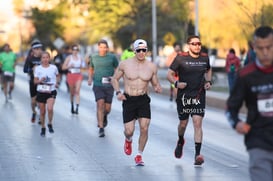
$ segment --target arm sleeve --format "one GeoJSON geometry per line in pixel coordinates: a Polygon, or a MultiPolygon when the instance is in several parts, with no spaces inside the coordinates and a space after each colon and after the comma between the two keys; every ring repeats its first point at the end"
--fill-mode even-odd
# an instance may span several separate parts
{"type": "Polygon", "coordinates": [[[169,69],[170,69],[176,72],[178,68],[179,65],[177,59],[178,56],[176,56],[173,61],[170,65],[169,69]]]}
{"type": "Polygon", "coordinates": [[[117,58],[114,54],[113,56],[113,61],[114,59],[113,64],[113,65],[116,69],[117,68],[119,63],[117,58]]]}

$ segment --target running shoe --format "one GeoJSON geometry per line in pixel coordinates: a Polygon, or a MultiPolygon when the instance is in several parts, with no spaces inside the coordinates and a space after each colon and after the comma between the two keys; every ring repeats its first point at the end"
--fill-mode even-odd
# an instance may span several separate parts
{"type": "Polygon", "coordinates": [[[141,155],[137,155],[135,158],[136,167],[137,166],[144,166],[144,161],[143,163],[142,156],[141,155]]]}
{"type": "Polygon", "coordinates": [[[126,155],[131,155],[132,151],[132,141],[127,141],[129,140],[125,139],[124,147],[124,151],[126,155]]]}
{"type": "Polygon", "coordinates": [[[46,132],[46,128],[41,128],[41,133],[39,134],[43,137],[45,137],[46,132]]]}
{"type": "Polygon", "coordinates": [[[77,107],[76,110],[75,109],[74,114],[77,114],[77,116],[79,112],[77,107]]]}
{"type": "Polygon", "coordinates": [[[54,133],[54,131],[52,125],[53,124],[48,124],[48,128],[50,133],[54,133]]]}
{"type": "Polygon", "coordinates": [[[197,155],[195,158],[194,166],[195,164],[195,166],[199,166],[203,164],[204,162],[204,157],[201,155],[197,155]]]}
{"type": "Polygon", "coordinates": [[[176,146],[174,154],[177,159],[178,157],[178,159],[182,157],[183,153],[183,146],[185,142],[185,139],[183,143],[181,143],[177,142],[177,146],[176,146]]]}
{"type": "Polygon", "coordinates": [[[105,128],[99,128],[99,137],[104,137],[105,136],[104,129],[105,128]]]}
{"type": "Polygon", "coordinates": [[[74,114],[75,113],[73,104],[71,107],[71,113],[74,114]]]}
{"type": "Polygon", "coordinates": [[[34,123],[36,119],[36,113],[33,113],[32,115],[31,122],[34,123]]]}
{"type": "Polygon", "coordinates": [[[106,127],[108,123],[107,116],[108,115],[104,115],[103,126],[106,127]]]}

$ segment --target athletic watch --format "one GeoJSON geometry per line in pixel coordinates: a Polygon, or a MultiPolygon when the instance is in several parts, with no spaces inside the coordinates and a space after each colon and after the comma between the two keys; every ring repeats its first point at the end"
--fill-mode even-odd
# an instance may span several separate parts
{"type": "Polygon", "coordinates": [[[205,83],[210,83],[208,84],[212,85],[212,81],[205,81],[205,83]]]}
{"type": "Polygon", "coordinates": [[[122,91],[116,91],[116,96],[118,96],[118,94],[122,93],[120,92],[122,91]]]}

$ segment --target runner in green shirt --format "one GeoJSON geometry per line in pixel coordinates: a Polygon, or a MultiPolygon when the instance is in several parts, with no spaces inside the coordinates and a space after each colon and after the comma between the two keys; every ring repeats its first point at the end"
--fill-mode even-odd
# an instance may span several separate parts
{"type": "Polygon", "coordinates": [[[15,67],[17,59],[17,58],[16,54],[12,51],[9,44],[5,44],[3,48],[4,52],[0,53],[0,63],[2,71],[2,83],[4,94],[5,94],[6,102],[10,99],[12,98],[11,94],[14,87],[15,73],[15,67]]]}
{"type": "Polygon", "coordinates": [[[114,90],[111,84],[111,79],[119,63],[115,55],[111,53],[108,52],[109,49],[108,44],[106,40],[100,40],[98,43],[98,54],[95,54],[90,57],[90,67],[88,77],[88,85],[92,85],[93,83],[93,89],[97,106],[97,118],[99,130],[99,137],[103,137],[105,136],[104,129],[107,125],[108,120],[107,119],[107,115],[110,114],[112,101],[114,90]]]}

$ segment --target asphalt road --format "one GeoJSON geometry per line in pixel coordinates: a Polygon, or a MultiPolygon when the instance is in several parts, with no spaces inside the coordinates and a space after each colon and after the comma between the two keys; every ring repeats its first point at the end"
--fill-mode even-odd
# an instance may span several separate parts
{"type": "Polygon", "coordinates": [[[168,96],[151,93],[152,118],[149,133],[149,139],[143,155],[145,167],[135,167],[134,157],[137,152],[138,124],[133,139],[133,156],[128,156],[123,153],[123,147],[124,141],[121,108],[121,103],[114,98],[112,110],[109,116],[109,123],[106,129],[106,134],[105,138],[99,138],[96,120],[96,107],[92,90],[87,84],[85,79],[82,85],[81,96],[81,102],[78,116],[71,115],[69,97],[64,84],[62,84],[58,93],[55,106],[54,123],[55,134],[46,133],[46,137],[40,137],[40,126],[36,123],[32,124],[29,120],[31,116],[27,77],[22,71],[21,67],[17,67],[16,86],[12,99],[7,104],[2,94],[0,101],[1,122],[0,127],[0,180],[7,181],[110,181],[137,181],[141,180],[150,181],[244,181],[250,180],[248,173],[248,156],[243,143],[244,138],[231,129],[224,115],[224,110],[211,107],[207,108],[203,125],[204,137],[203,146],[201,151],[205,158],[205,162],[201,168],[194,167],[193,162],[194,153],[193,130],[192,124],[190,121],[185,136],[186,142],[182,159],[175,158],[173,153],[177,139],[177,126],[178,122],[175,103],[169,101],[168,96]]]}

